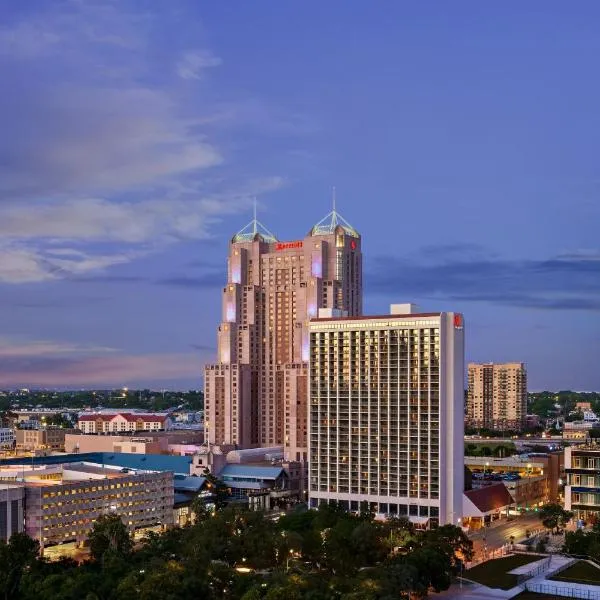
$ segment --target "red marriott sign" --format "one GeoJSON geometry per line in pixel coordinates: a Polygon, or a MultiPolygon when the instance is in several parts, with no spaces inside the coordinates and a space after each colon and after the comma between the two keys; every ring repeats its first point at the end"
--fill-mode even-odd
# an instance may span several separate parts
{"type": "Polygon", "coordinates": [[[282,250],[293,249],[298,249],[303,247],[303,241],[294,241],[292,242],[278,242],[275,249],[278,251],[282,250]]]}

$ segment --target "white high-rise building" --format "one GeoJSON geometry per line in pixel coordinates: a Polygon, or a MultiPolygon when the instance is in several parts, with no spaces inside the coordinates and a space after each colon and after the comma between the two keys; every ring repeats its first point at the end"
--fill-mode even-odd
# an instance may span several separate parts
{"type": "Polygon", "coordinates": [[[413,522],[425,525],[456,523],[461,519],[464,481],[463,447],[464,423],[464,327],[462,314],[452,312],[418,313],[415,305],[392,305],[390,315],[362,317],[336,317],[322,313],[310,323],[309,415],[309,501],[312,508],[329,501],[337,501],[349,510],[357,511],[365,501],[373,512],[410,517],[413,522]]]}

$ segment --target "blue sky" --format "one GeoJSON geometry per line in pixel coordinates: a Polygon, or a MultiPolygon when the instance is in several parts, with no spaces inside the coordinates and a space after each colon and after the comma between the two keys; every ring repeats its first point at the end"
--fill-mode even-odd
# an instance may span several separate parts
{"type": "Polygon", "coordinates": [[[105,386],[199,387],[202,364],[213,359],[228,239],[249,221],[253,196],[258,197],[260,218],[281,240],[302,237],[330,208],[331,186],[336,185],[339,211],[363,234],[367,312],[384,311],[390,302],[414,301],[427,310],[462,310],[467,324],[467,361],[527,361],[531,389],[600,389],[600,200],[600,85],[596,76],[600,9],[596,2],[483,3],[479,2],[304,2],[300,3],[92,0],[5,2],[0,23],[0,67],[3,89],[0,108],[0,386],[105,386]]]}

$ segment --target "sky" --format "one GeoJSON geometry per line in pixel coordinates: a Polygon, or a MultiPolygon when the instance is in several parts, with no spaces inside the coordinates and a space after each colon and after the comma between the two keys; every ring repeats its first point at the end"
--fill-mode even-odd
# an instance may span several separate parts
{"type": "Polygon", "coordinates": [[[465,313],[466,361],[526,361],[531,389],[600,390],[600,81],[596,75],[600,43],[600,5],[594,0],[571,3],[537,0],[526,3],[349,1],[219,2],[132,0],[8,0],[0,12],[0,387],[88,388],[121,386],[184,389],[201,388],[202,365],[214,359],[229,238],[251,220],[253,198],[257,198],[259,219],[282,240],[299,239],[330,210],[332,185],[336,187],[338,211],[363,235],[365,311],[380,313],[396,302],[415,302],[425,310],[453,310],[465,313]]]}

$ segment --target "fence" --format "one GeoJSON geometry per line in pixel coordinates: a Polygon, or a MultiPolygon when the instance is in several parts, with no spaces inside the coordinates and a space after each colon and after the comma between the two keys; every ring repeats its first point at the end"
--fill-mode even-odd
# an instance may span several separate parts
{"type": "Polygon", "coordinates": [[[528,572],[519,574],[517,578],[517,585],[521,585],[523,583],[527,580],[539,575],[547,569],[550,564],[552,557],[547,557],[542,561],[535,567],[528,572]]]}
{"type": "Polygon", "coordinates": [[[548,583],[525,583],[525,588],[527,591],[545,595],[566,597],[573,598],[578,598],[584,600],[600,600],[600,592],[585,589],[576,586],[570,587],[555,585],[548,583]]]}

